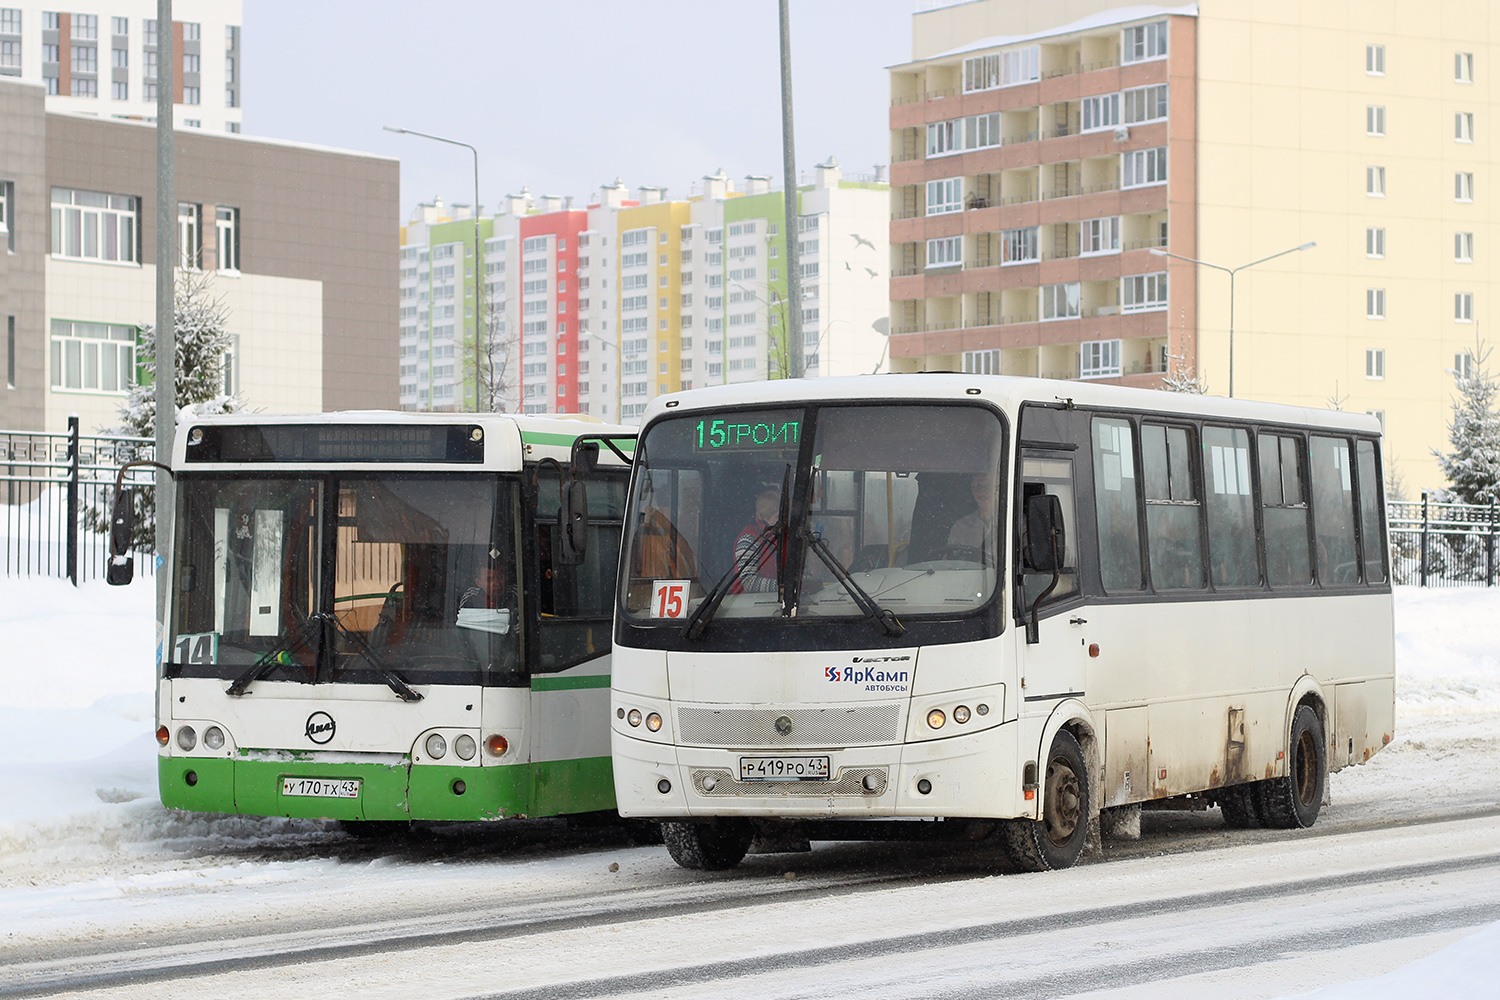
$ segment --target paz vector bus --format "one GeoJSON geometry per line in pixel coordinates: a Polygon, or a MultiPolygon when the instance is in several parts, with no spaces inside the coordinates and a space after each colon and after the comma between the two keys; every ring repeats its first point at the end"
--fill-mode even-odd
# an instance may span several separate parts
{"type": "MultiPolygon", "coordinates": [[[[157,706],[160,798],[169,807],[207,812],[337,819],[355,834],[410,820],[472,820],[581,813],[614,808],[606,723],[613,593],[632,430],[577,419],[476,414],[354,412],[304,416],[238,415],[183,419],[170,457],[176,522],[161,571],[169,576],[170,617],[160,658],[157,706]]],[[[128,494],[115,507],[109,578],[127,583],[133,564],[126,551],[137,504],[128,494]]]]}
{"type": "Polygon", "coordinates": [[[775,839],[990,831],[1024,870],[1071,866],[1099,812],[1184,796],[1218,805],[1230,826],[1308,827],[1318,817],[1328,771],[1365,760],[1392,738],[1393,632],[1378,421],[1364,415],[1102,385],[953,373],[888,375],[740,384],[685,392],[652,401],[643,419],[626,510],[612,666],[612,755],[621,815],[660,820],[671,855],[684,867],[732,868],[757,834],[775,839]]]}

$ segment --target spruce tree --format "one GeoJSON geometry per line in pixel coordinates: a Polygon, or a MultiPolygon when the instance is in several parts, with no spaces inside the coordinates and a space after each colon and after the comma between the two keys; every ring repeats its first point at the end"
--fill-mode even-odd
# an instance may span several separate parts
{"type": "Polygon", "coordinates": [[[1449,427],[1449,440],[1453,450],[1446,454],[1433,450],[1441,469],[1450,482],[1455,499],[1466,504],[1487,505],[1500,500],[1500,414],[1494,409],[1500,385],[1488,370],[1489,348],[1481,341],[1476,341],[1476,348],[1464,369],[1457,372],[1455,382],[1458,395],[1452,402],[1453,415],[1449,427]]]}

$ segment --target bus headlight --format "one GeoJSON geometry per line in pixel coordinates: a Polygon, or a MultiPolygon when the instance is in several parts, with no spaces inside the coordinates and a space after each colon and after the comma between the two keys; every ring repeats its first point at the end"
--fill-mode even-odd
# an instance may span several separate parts
{"type": "Polygon", "coordinates": [[[956,723],[961,724],[967,723],[970,718],[970,711],[966,706],[960,705],[955,708],[953,712],[953,718],[956,723]]]}
{"type": "Polygon", "coordinates": [[[219,750],[224,746],[225,740],[225,736],[223,730],[217,726],[210,726],[205,731],[203,735],[203,742],[206,748],[213,750],[219,750]]]}
{"type": "Polygon", "coordinates": [[[191,726],[183,726],[178,730],[177,737],[177,744],[184,751],[190,751],[194,749],[197,743],[197,734],[191,726]]]}
{"type": "Polygon", "coordinates": [[[428,756],[432,759],[440,759],[446,754],[447,748],[447,744],[445,739],[440,734],[434,733],[428,737],[425,743],[425,749],[428,756]]]}
{"type": "Polygon", "coordinates": [[[454,750],[460,759],[467,761],[474,758],[477,748],[476,743],[472,736],[465,734],[461,734],[454,741],[454,750]]]}
{"type": "Polygon", "coordinates": [[[642,713],[637,709],[631,709],[627,716],[627,721],[631,727],[639,727],[642,721],[642,713]]]}
{"type": "Polygon", "coordinates": [[[929,727],[935,730],[941,729],[946,724],[946,714],[940,709],[932,709],[927,716],[927,723],[929,727]]]}
{"type": "Polygon", "coordinates": [[[652,711],[646,718],[645,723],[647,728],[652,732],[656,732],[660,730],[662,725],[662,717],[658,714],[652,711]]]}

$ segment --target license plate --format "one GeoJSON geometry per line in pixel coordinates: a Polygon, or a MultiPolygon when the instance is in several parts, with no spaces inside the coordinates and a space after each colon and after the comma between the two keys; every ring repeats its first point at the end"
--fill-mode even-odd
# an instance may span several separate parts
{"type": "Polygon", "coordinates": [[[301,778],[282,778],[282,795],[289,796],[355,799],[359,797],[361,779],[333,779],[301,778]]]}
{"type": "Polygon", "coordinates": [[[740,781],[828,781],[830,772],[829,756],[825,755],[809,756],[740,757],[740,781]]]}

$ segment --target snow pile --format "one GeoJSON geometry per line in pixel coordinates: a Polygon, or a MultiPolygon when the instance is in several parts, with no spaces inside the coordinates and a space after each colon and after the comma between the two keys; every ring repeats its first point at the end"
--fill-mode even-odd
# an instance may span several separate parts
{"type": "Polygon", "coordinates": [[[1495,628],[1500,619],[1500,588],[1425,589],[1413,587],[1396,588],[1396,647],[1398,715],[1404,718],[1459,715],[1500,710],[1500,645],[1495,642],[1495,628]]]}
{"type": "Polygon", "coordinates": [[[1494,995],[1496,975],[1500,960],[1500,921],[1449,946],[1378,977],[1330,986],[1297,996],[1297,1000],[1410,1000],[1417,998],[1481,997],[1494,995]]]}

